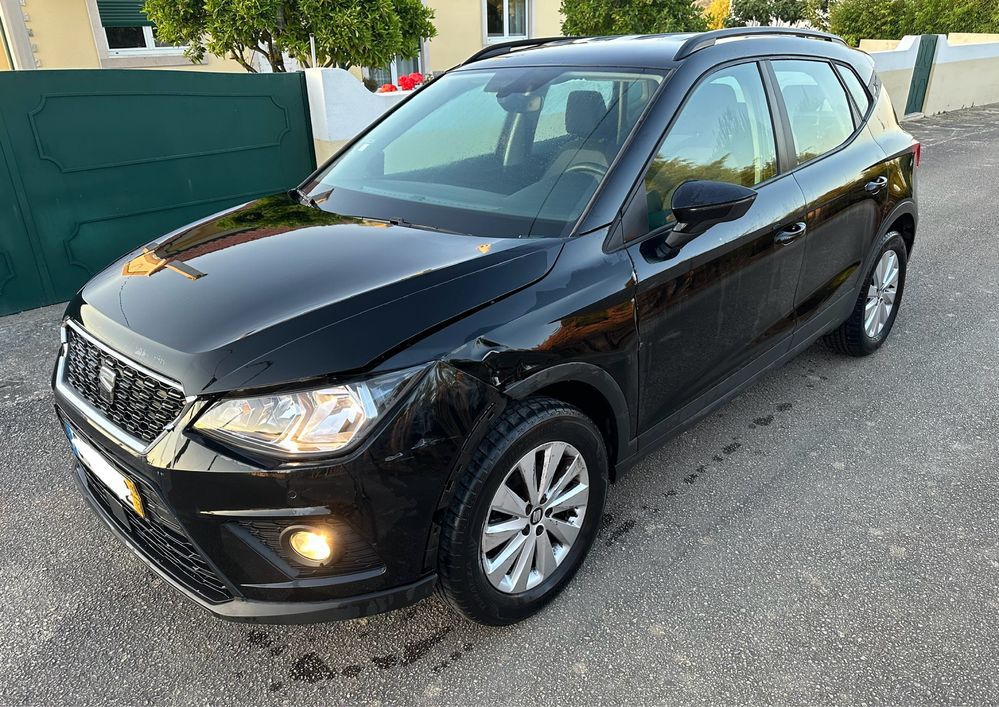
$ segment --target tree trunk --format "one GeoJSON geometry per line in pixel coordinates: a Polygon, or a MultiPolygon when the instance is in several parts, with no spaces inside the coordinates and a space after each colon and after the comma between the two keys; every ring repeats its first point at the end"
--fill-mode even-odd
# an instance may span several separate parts
{"type": "Polygon", "coordinates": [[[267,53],[270,64],[274,73],[279,73],[286,72],[283,55],[280,49],[275,46],[272,36],[268,33],[266,36],[267,44],[267,53]]]}
{"type": "Polygon", "coordinates": [[[246,60],[242,55],[242,53],[232,49],[231,53],[231,57],[238,63],[248,72],[253,73],[257,73],[256,69],[249,63],[246,60]]]}

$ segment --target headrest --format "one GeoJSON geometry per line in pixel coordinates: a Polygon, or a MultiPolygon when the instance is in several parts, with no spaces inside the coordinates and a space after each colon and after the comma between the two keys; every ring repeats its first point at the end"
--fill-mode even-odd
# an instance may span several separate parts
{"type": "Polygon", "coordinates": [[[714,108],[720,113],[725,111],[738,105],[738,100],[735,91],[732,86],[726,84],[710,83],[703,87],[699,93],[700,100],[703,104],[714,108]]]}
{"type": "Polygon", "coordinates": [[[565,116],[565,127],[568,134],[585,139],[591,135],[606,115],[607,109],[602,95],[599,91],[587,90],[575,90],[568,94],[565,116]]]}

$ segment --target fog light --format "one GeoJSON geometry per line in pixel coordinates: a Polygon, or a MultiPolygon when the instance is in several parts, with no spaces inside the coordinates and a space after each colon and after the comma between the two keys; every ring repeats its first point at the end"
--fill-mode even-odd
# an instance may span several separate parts
{"type": "Polygon", "coordinates": [[[298,557],[297,559],[305,564],[320,566],[326,564],[332,558],[332,541],[328,533],[322,532],[312,528],[299,526],[287,529],[285,536],[289,547],[298,557]]]}

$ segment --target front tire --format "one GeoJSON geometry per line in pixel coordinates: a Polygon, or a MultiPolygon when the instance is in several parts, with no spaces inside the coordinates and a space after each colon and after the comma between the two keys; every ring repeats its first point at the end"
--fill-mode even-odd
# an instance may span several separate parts
{"type": "Polygon", "coordinates": [[[888,337],[897,316],[904,288],[907,263],[907,248],[899,232],[891,231],[882,238],[882,245],[866,278],[861,285],[859,296],[851,316],[837,329],[825,337],[825,342],[836,351],[853,356],[864,356],[874,353],[888,337]]]}
{"type": "Polygon", "coordinates": [[[511,404],[481,444],[460,481],[442,527],[439,556],[440,593],[449,604],[470,620],[492,625],[507,625],[527,618],[548,604],[569,582],[581,564],[597,533],[606,494],[608,474],[607,454],[603,439],[595,424],[574,407],[550,398],[533,398],[511,404]]]}

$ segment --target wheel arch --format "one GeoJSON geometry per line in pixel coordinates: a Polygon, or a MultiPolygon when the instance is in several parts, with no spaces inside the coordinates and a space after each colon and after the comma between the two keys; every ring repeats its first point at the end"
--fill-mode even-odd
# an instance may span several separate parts
{"type": "Polygon", "coordinates": [[[913,249],[918,218],[915,202],[911,200],[907,200],[900,203],[893,209],[885,220],[880,234],[875,243],[875,248],[886,233],[897,230],[901,233],[907,249],[907,254],[911,255],[913,249]]]}
{"type": "Polygon", "coordinates": [[[875,258],[885,240],[886,235],[895,230],[900,231],[907,250],[907,256],[911,254],[914,243],[916,226],[918,222],[918,216],[915,202],[911,199],[906,199],[896,205],[882,221],[880,227],[876,232],[875,237],[871,240],[860,264],[856,291],[858,295],[862,286],[862,277],[872,266],[875,258]]]}
{"type": "Polygon", "coordinates": [[[503,392],[510,397],[519,400],[535,395],[542,395],[560,400],[578,408],[592,420],[602,432],[608,451],[609,468],[611,481],[615,480],[617,463],[631,454],[631,424],[627,400],[619,385],[607,371],[593,364],[577,362],[555,365],[535,373],[511,385],[503,392]]]}

